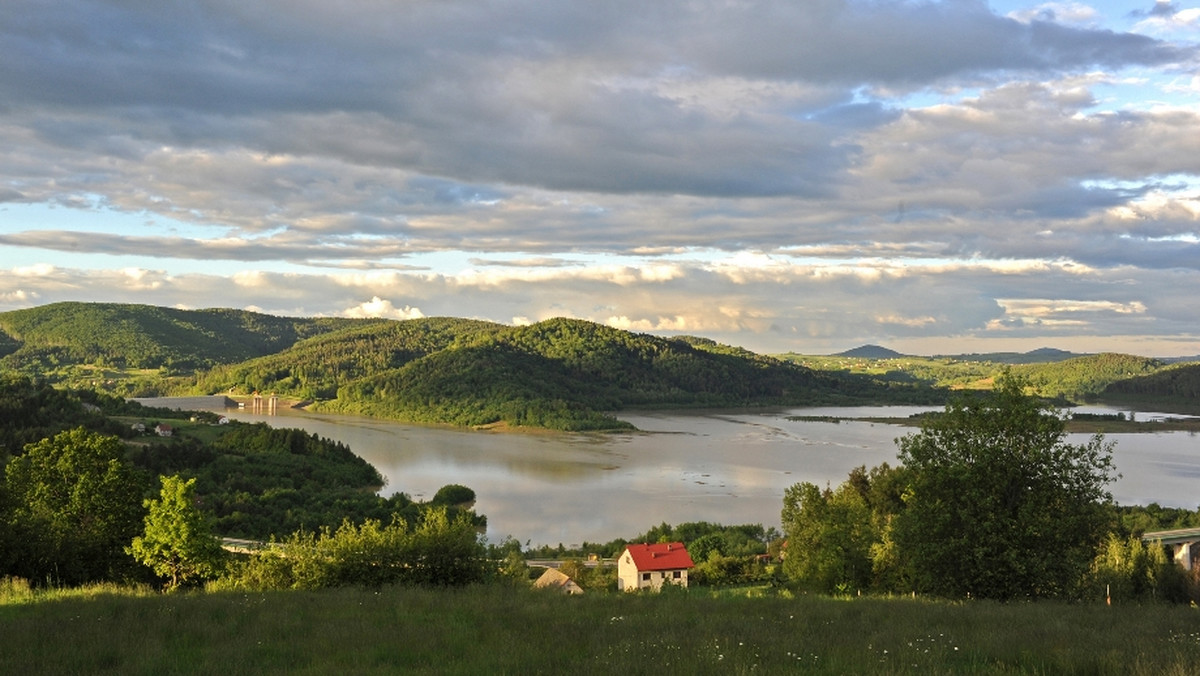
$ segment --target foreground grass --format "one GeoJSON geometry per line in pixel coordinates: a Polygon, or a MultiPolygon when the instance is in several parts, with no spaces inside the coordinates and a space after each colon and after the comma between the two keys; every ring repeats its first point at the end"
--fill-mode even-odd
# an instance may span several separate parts
{"type": "Polygon", "coordinates": [[[905,599],[717,598],[697,593],[654,596],[597,595],[573,597],[494,586],[452,590],[401,589],[137,596],[104,593],[0,605],[0,673],[13,674],[379,674],[695,673],[704,674],[786,673],[1007,674],[1188,674],[1200,663],[1200,611],[1188,607],[970,603],[956,604],[905,599]]]}

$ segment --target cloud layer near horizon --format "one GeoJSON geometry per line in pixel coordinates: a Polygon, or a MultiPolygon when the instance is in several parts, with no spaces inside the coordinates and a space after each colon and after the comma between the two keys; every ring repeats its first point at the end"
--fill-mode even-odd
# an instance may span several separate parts
{"type": "Polygon", "coordinates": [[[801,3],[707,0],[650,3],[391,1],[178,0],[173,2],[12,0],[0,8],[0,227],[0,252],[13,262],[0,286],[0,310],[63,299],[132,301],[197,307],[230,305],[283,313],[477,316],[507,322],[573,315],[635,330],[698,333],[763,350],[816,351],[864,342],[921,344],[1083,341],[1081,348],[1200,354],[1200,185],[1199,12],[1164,1],[1115,18],[1080,3],[1035,5],[1003,16],[986,3],[828,0],[801,3]],[[72,222],[47,226],[2,205],[54,207],[72,222]],[[96,226],[99,214],[129,214],[137,230],[96,226]],[[470,263],[452,271],[431,262],[446,251],[470,263]],[[206,260],[238,268],[234,275],[204,270],[206,260]]]}

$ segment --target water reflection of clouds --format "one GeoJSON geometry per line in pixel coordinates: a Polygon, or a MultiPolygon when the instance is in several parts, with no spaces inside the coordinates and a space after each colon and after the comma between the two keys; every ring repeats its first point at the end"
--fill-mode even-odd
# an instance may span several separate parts
{"type": "Polygon", "coordinates": [[[1200,478],[1200,466],[1194,462],[1188,463],[1158,462],[1154,464],[1163,469],[1163,473],[1171,476],[1183,478],[1194,479],[1200,478]]]}

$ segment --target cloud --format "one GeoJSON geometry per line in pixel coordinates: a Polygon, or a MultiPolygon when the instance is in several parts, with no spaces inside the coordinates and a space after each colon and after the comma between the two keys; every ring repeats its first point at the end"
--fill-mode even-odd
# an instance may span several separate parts
{"type": "Polygon", "coordinates": [[[1094,28],[1098,26],[1099,20],[1098,13],[1095,8],[1085,4],[1074,2],[1061,3],[1052,2],[1042,4],[1031,8],[1015,11],[1009,14],[1010,17],[1027,24],[1037,21],[1056,22],[1082,28],[1094,28]]]}
{"type": "Polygon", "coordinates": [[[666,333],[704,332],[741,344],[780,345],[939,337],[1152,335],[1194,334],[1197,303],[1181,293],[1200,268],[1200,115],[1189,98],[1197,59],[1195,11],[1160,1],[1127,32],[1087,5],[1063,1],[1000,17],[984,2],[698,0],[506,3],[279,0],[199,0],[182,4],[10,1],[0,13],[0,263],[13,273],[0,280],[0,302],[11,307],[64,298],[257,307],[280,313],[403,317],[423,312],[525,322],[562,314],[666,333]],[[1097,306],[1036,316],[1028,303],[1063,298],[1097,306]],[[471,270],[447,270],[438,253],[448,251],[471,270]],[[194,274],[208,260],[237,274],[194,274]]]}
{"type": "Polygon", "coordinates": [[[342,314],[347,317],[360,318],[384,318],[404,320],[421,318],[425,316],[419,309],[408,306],[401,308],[395,307],[391,301],[382,299],[378,296],[374,296],[370,301],[364,302],[354,307],[346,309],[342,314]]]}
{"type": "Polygon", "coordinates": [[[1180,9],[1176,3],[1165,0],[1158,0],[1150,11],[1142,13],[1136,12],[1132,16],[1145,17],[1134,26],[1134,31],[1146,33],[1152,35],[1162,35],[1177,32],[1193,32],[1200,29],[1200,9],[1194,8],[1180,9]]]}

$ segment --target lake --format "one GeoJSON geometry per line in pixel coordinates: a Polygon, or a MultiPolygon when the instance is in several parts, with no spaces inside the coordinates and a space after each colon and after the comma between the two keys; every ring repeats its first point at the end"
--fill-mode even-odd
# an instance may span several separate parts
{"type": "MultiPolygon", "coordinates": [[[[297,428],[342,442],[377,467],[388,481],[381,494],[406,493],[417,499],[429,499],[443,484],[460,483],[477,491],[476,511],[488,516],[488,540],[495,543],[510,535],[524,544],[575,545],[635,536],[660,523],[707,521],[728,524],[758,523],[779,528],[784,489],[798,482],[838,485],[854,466],[896,462],[896,438],[916,430],[908,427],[855,421],[829,422],[787,420],[788,416],[906,417],[929,408],[903,407],[829,407],[762,411],[640,412],[619,415],[641,431],[616,434],[535,434],[457,430],[288,410],[274,417],[230,410],[235,418],[297,428]]],[[[1111,434],[1106,438],[1117,443],[1113,456],[1121,477],[1111,488],[1117,502],[1195,508],[1200,502],[1200,438],[1186,431],[1149,434],[1111,434]]],[[[1112,414],[1116,409],[1082,407],[1079,411],[1112,414]]],[[[1070,443],[1084,443],[1091,435],[1072,434],[1070,443]]],[[[1137,412],[1139,421],[1154,417],[1155,413],[1137,412]]]]}

